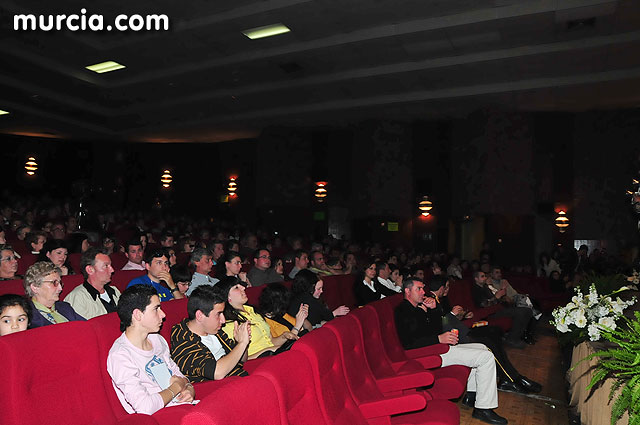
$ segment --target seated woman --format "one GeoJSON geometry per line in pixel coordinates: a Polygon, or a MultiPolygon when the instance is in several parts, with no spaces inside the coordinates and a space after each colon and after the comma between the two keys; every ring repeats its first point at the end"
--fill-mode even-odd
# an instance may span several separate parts
{"type": "Polygon", "coordinates": [[[312,329],[311,323],[306,319],[308,315],[308,304],[301,304],[299,309],[295,317],[288,314],[287,309],[290,303],[291,293],[282,283],[275,282],[269,284],[262,292],[259,299],[259,313],[263,316],[270,327],[271,331],[271,336],[275,338],[281,335],[285,332],[290,331],[299,336],[312,329]]]}
{"type": "Polygon", "coordinates": [[[62,276],[75,274],[68,262],[68,249],[65,241],[58,239],[51,239],[46,242],[38,258],[39,261],[49,261],[59,268],[60,274],[62,276]]]}
{"type": "Polygon", "coordinates": [[[195,390],[171,358],[167,342],[158,332],[165,316],[156,289],[147,285],[134,285],[124,291],[119,300],[117,313],[120,320],[120,329],[124,333],[114,341],[107,358],[107,370],[111,378],[113,387],[124,409],[129,413],[153,414],[164,407],[192,403],[195,396],[195,390]]]}
{"type": "Polygon", "coordinates": [[[272,267],[277,275],[284,279],[284,264],[282,259],[280,258],[273,258],[272,261],[272,267]]]}
{"type": "Polygon", "coordinates": [[[251,287],[251,283],[248,278],[246,272],[241,272],[242,266],[242,260],[238,252],[234,251],[227,251],[224,255],[225,272],[224,276],[236,277],[246,284],[246,286],[251,287]]]}
{"type": "Polygon", "coordinates": [[[243,282],[234,276],[223,277],[223,279],[215,285],[226,297],[227,301],[224,312],[226,322],[222,329],[229,338],[233,338],[235,323],[241,324],[247,321],[251,323],[251,341],[248,348],[248,359],[252,359],[266,355],[271,355],[286,342],[289,340],[295,340],[299,338],[292,332],[286,331],[274,339],[271,335],[271,329],[263,317],[255,311],[253,307],[245,304],[248,300],[243,282]]]}
{"type": "Polygon", "coordinates": [[[359,306],[362,306],[385,297],[381,285],[377,279],[376,262],[372,261],[367,264],[363,274],[362,273],[356,280],[353,289],[356,301],[359,306]]]}
{"type": "Polygon", "coordinates": [[[288,310],[290,315],[295,314],[299,311],[301,304],[308,304],[308,315],[307,320],[315,327],[320,326],[335,317],[345,315],[349,312],[349,308],[343,305],[331,311],[320,298],[323,291],[323,281],[319,279],[317,275],[309,270],[305,269],[297,273],[294,279],[292,287],[293,298],[288,310]]]}
{"type": "Polygon", "coordinates": [[[27,299],[22,296],[14,294],[7,294],[0,296],[0,336],[4,336],[9,334],[26,330],[30,321],[31,313],[31,307],[27,299]]]}
{"type": "Polygon", "coordinates": [[[30,324],[30,328],[35,328],[52,324],[56,324],[72,321],[86,320],[83,317],[76,313],[71,305],[63,301],[59,301],[59,296],[63,288],[63,284],[61,280],[60,269],[54,264],[50,262],[37,262],[28,268],[25,274],[24,283],[25,292],[31,299],[30,304],[33,312],[33,316],[30,324]]]}

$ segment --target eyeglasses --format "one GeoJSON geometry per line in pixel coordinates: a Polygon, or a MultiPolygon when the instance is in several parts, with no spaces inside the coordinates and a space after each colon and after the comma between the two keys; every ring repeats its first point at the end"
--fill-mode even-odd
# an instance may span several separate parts
{"type": "Polygon", "coordinates": [[[50,284],[54,287],[59,287],[57,286],[64,287],[64,284],[61,279],[56,279],[58,280],[44,280],[41,282],[46,283],[52,283],[50,284]]]}
{"type": "Polygon", "coordinates": [[[9,257],[5,257],[1,259],[0,260],[0,261],[4,261],[9,262],[16,261],[19,259],[15,256],[7,256],[9,257]]]}

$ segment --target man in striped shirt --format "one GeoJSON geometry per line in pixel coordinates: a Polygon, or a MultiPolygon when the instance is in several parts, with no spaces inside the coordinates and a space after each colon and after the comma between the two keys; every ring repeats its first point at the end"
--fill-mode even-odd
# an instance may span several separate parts
{"type": "Polygon", "coordinates": [[[182,372],[191,382],[200,382],[208,380],[219,380],[229,376],[246,376],[247,372],[243,368],[243,364],[247,359],[247,350],[251,337],[249,323],[244,323],[236,326],[234,330],[234,340],[229,339],[221,329],[225,322],[224,314],[225,298],[215,287],[205,285],[195,289],[189,298],[187,306],[188,317],[173,327],[171,333],[171,356],[182,372]]]}

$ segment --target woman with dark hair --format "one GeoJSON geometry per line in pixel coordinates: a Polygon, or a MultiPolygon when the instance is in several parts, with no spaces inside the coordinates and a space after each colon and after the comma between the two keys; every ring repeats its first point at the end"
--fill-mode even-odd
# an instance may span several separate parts
{"type": "Polygon", "coordinates": [[[295,317],[287,313],[287,309],[289,305],[291,297],[291,293],[281,282],[275,282],[267,285],[260,295],[258,312],[263,316],[271,329],[271,334],[274,338],[280,336],[286,331],[290,331],[299,336],[312,329],[311,323],[306,319],[308,315],[308,305],[302,303],[295,317]]]}
{"type": "Polygon", "coordinates": [[[46,261],[51,262],[59,268],[61,276],[76,274],[67,261],[68,257],[68,249],[65,241],[58,239],[51,239],[46,242],[38,257],[38,261],[46,261]]]}
{"type": "Polygon", "coordinates": [[[294,279],[292,287],[293,294],[293,298],[288,310],[290,315],[296,314],[299,311],[301,304],[307,304],[309,309],[307,320],[315,327],[324,324],[324,322],[331,320],[335,317],[345,315],[349,312],[349,308],[343,305],[332,311],[331,312],[324,302],[319,299],[323,291],[323,281],[319,279],[317,275],[309,270],[305,269],[297,273],[294,279]]]}
{"type": "Polygon", "coordinates": [[[225,267],[225,276],[231,276],[236,277],[239,279],[249,287],[251,287],[251,284],[247,276],[246,272],[241,272],[242,266],[242,260],[239,253],[236,251],[226,251],[223,258],[225,267]]]}
{"type": "Polygon", "coordinates": [[[70,234],[67,241],[68,249],[70,254],[82,253],[86,251],[90,246],[87,234],[78,232],[70,234]]]}
{"type": "MultiPolygon", "coordinates": [[[[362,306],[385,297],[383,290],[382,285],[378,283],[377,274],[377,264],[373,260],[365,264],[367,265],[364,271],[357,277],[353,287],[355,298],[358,305],[362,306]]],[[[391,292],[388,289],[386,293],[391,292]]]]}
{"type": "Polygon", "coordinates": [[[226,322],[222,329],[226,333],[229,338],[233,338],[235,323],[251,322],[251,341],[248,348],[248,359],[254,359],[260,357],[271,355],[289,340],[297,340],[298,338],[293,332],[287,331],[274,339],[271,335],[271,329],[265,320],[263,316],[256,312],[252,306],[245,304],[248,300],[245,291],[245,287],[244,283],[234,276],[226,276],[214,286],[223,294],[227,301],[225,307],[224,314],[226,322]]]}

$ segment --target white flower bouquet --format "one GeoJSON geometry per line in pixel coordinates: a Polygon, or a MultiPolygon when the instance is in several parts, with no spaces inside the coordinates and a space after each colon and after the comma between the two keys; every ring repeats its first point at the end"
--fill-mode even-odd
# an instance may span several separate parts
{"type": "Polygon", "coordinates": [[[567,339],[576,344],[585,340],[596,341],[600,339],[600,331],[605,327],[612,330],[616,328],[616,322],[622,315],[625,309],[635,303],[635,297],[626,301],[615,295],[634,288],[625,286],[607,295],[599,295],[596,289],[596,285],[592,283],[587,294],[583,294],[579,288],[575,288],[575,294],[566,306],[556,308],[552,313],[553,319],[551,323],[560,334],[565,334],[567,339]]]}

